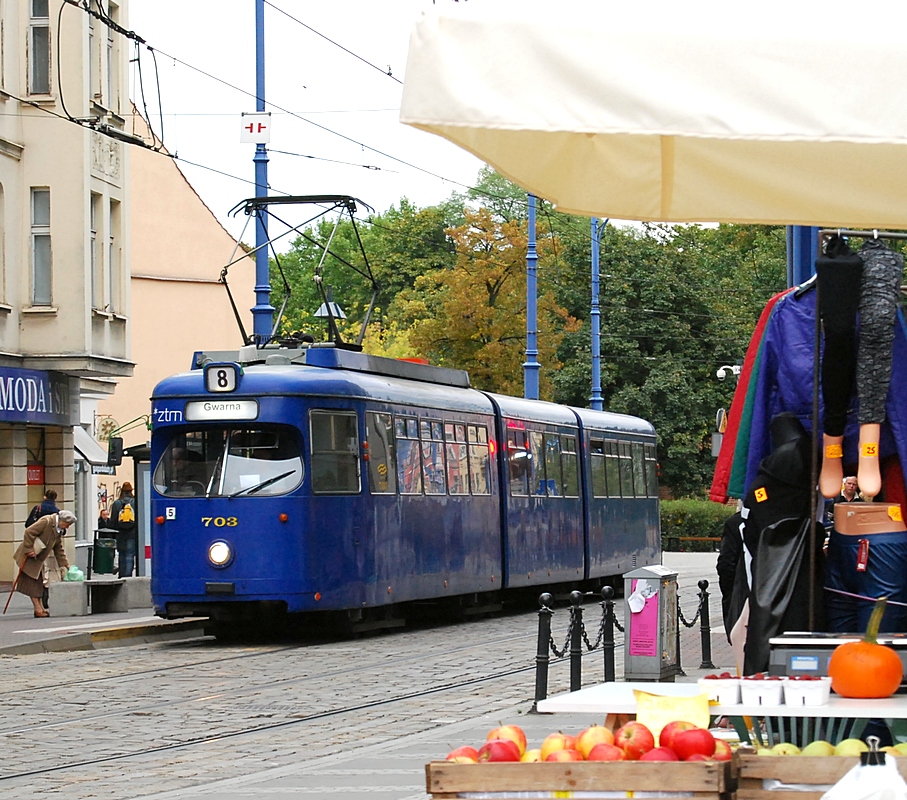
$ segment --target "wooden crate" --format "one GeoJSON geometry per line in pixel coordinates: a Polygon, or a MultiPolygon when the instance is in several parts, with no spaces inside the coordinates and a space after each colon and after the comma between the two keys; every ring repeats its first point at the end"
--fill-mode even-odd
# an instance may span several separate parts
{"type": "MultiPolygon", "coordinates": [[[[858,757],[827,756],[823,757],[795,756],[762,756],[737,753],[736,759],[737,800],[820,800],[829,786],[834,784],[860,762],[858,757]],[[802,791],[766,790],[763,783],[764,779],[774,779],[786,784],[816,785],[816,791],[802,791]]],[[[907,777],[907,758],[896,759],[901,776],[907,777]]]]}
{"type": "Polygon", "coordinates": [[[674,791],[699,800],[728,800],[732,797],[731,762],[574,762],[458,764],[444,761],[426,764],[426,790],[435,800],[458,797],[459,793],[495,793],[495,800],[504,800],[518,792],[537,792],[542,796],[570,797],[574,791],[593,792],[612,792],[674,791]],[[543,792],[559,793],[549,795],[543,792]]]}

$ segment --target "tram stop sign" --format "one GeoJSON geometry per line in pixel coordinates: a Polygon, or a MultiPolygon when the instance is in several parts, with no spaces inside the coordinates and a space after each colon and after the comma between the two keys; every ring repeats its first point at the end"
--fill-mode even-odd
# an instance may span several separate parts
{"type": "Polygon", "coordinates": [[[677,649],[678,616],[677,573],[660,565],[641,568],[624,574],[625,681],[673,681],[680,670],[677,649]]]}

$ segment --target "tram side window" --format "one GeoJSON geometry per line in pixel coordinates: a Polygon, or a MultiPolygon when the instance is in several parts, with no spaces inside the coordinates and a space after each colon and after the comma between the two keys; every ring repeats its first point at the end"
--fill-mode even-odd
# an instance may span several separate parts
{"type": "Polygon", "coordinates": [[[395,426],[397,463],[397,478],[400,494],[422,494],[422,473],[420,445],[417,420],[413,418],[405,418],[397,417],[395,426]]]}
{"type": "Polygon", "coordinates": [[[465,424],[444,423],[444,436],[446,445],[447,482],[450,495],[469,495],[469,489],[468,448],[466,442],[466,428],[465,424]]]}
{"type": "Polygon", "coordinates": [[[529,465],[531,456],[527,443],[527,435],[525,430],[519,429],[507,428],[507,448],[510,492],[512,496],[528,496],[528,477],[530,469],[529,465]]]}
{"type": "Polygon", "coordinates": [[[621,493],[623,497],[627,498],[634,497],[635,493],[633,483],[633,468],[630,443],[621,441],[618,445],[621,493]]]}
{"type": "Polygon", "coordinates": [[[548,496],[553,497],[558,497],[563,495],[563,488],[561,472],[560,453],[560,436],[556,434],[545,434],[545,461],[546,485],[548,496]]]}
{"type": "Polygon", "coordinates": [[[632,463],[634,478],[634,483],[635,493],[637,497],[644,497],[646,494],[645,469],[644,465],[643,444],[635,441],[632,445],[632,463]]]}
{"type": "Polygon", "coordinates": [[[615,441],[606,441],[606,470],[608,493],[610,497],[621,497],[621,487],[620,472],[618,450],[618,443],[615,441]]]}
{"type": "Polygon", "coordinates": [[[442,426],[440,422],[423,420],[420,425],[425,493],[430,494],[446,494],[446,489],[442,426]]]}
{"type": "Polygon", "coordinates": [[[648,497],[658,497],[658,481],[657,470],[656,449],[654,445],[645,444],[645,466],[647,493],[648,497]]]}
{"type": "Polygon", "coordinates": [[[311,440],[312,488],[315,493],[336,494],[359,493],[359,450],[356,415],[352,412],[314,411],[310,412],[311,440]]]}
{"type": "Polygon", "coordinates": [[[573,436],[561,436],[561,462],[563,478],[563,494],[567,497],[577,497],[579,493],[578,484],[578,468],[576,446],[576,438],[573,436]]]}
{"type": "Polygon", "coordinates": [[[396,494],[396,471],[394,447],[394,432],[392,414],[370,413],[367,416],[367,436],[369,447],[369,455],[368,468],[370,490],[372,494],[396,494]]]}
{"type": "Polygon", "coordinates": [[[598,439],[590,439],[590,446],[591,465],[592,483],[592,492],[594,497],[607,497],[605,444],[604,440],[598,439]]]}
{"type": "Polygon", "coordinates": [[[469,453],[470,477],[471,490],[473,495],[491,495],[490,459],[487,429],[485,425],[467,425],[467,434],[469,453]]]}
{"type": "Polygon", "coordinates": [[[544,436],[541,432],[531,431],[529,433],[530,454],[529,465],[529,484],[532,494],[538,496],[546,496],[546,486],[544,452],[544,436]]]}

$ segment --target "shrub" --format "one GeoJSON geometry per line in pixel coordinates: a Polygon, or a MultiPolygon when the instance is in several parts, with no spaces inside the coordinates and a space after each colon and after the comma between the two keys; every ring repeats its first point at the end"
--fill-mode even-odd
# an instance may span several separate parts
{"type": "Polygon", "coordinates": [[[706,552],[718,550],[719,541],[681,541],[681,537],[694,537],[699,538],[716,537],[720,539],[724,521],[734,513],[734,507],[703,500],[673,500],[660,503],[661,519],[662,546],[664,551],[706,552]]]}

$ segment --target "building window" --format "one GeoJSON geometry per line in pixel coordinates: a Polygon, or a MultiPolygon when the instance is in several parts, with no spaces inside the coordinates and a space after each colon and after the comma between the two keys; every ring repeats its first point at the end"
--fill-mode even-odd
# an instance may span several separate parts
{"type": "Polygon", "coordinates": [[[102,260],[99,247],[97,224],[101,199],[100,195],[92,193],[90,203],[90,252],[91,274],[91,288],[92,308],[101,310],[104,306],[103,293],[102,260]]]}
{"type": "Polygon", "coordinates": [[[50,190],[33,188],[31,192],[31,216],[33,289],[32,304],[36,306],[52,306],[52,258],[50,228],[50,190]]]}
{"type": "MultiPolygon", "coordinates": [[[[114,38],[114,31],[112,26],[107,26],[106,69],[106,107],[114,112],[120,113],[119,90],[119,74],[117,69],[119,45],[114,38]]],[[[111,2],[108,6],[108,16],[114,24],[119,23],[119,7],[111,2]]]]}
{"type": "Polygon", "coordinates": [[[121,309],[120,297],[121,278],[121,250],[119,244],[120,212],[120,201],[110,201],[108,225],[108,256],[107,260],[108,278],[108,310],[113,313],[121,309]]]}
{"type": "Polygon", "coordinates": [[[29,35],[29,94],[50,94],[50,58],[51,54],[49,16],[48,10],[49,0],[30,0],[31,9],[29,35]]]}

